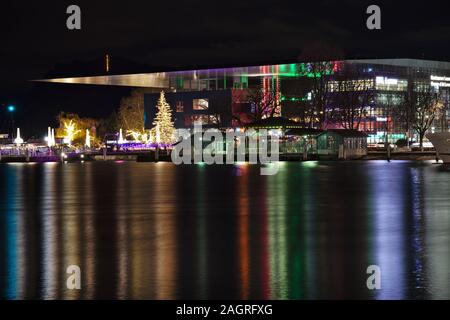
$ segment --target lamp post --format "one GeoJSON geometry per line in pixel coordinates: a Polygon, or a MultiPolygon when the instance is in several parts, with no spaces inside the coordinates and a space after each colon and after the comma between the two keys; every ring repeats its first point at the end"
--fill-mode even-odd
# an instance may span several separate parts
{"type": "Polygon", "coordinates": [[[15,127],[14,122],[14,113],[16,109],[17,108],[13,105],[8,105],[7,110],[10,114],[11,118],[11,138],[14,138],[14,131],[15,127]]]}

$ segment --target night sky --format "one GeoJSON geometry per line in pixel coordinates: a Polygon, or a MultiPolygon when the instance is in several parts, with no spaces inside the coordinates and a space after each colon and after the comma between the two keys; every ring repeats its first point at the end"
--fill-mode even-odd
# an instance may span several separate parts
{"type": "Polygon", "coordinates": [[[324,0],[308,1],[236,1],[232,0],[146,1],[66,1],[1,1],[0,20],[0,105],[14,103],[17,107],[17,123],[28,136],[43,131],[59,110],[78,112],[83,116],[105,117],[117,107],[121,96],[126,95],[129,89],[125,88],[78,86],[48,84],[36,84],[29,81],[50,76],[85,75],[102,73],[102,57],[107,51],[112,57],[112,72],[117,73],[215,66],[225,66],[296,61],[306,46],[318,41],[330,43],[341,48],[347,58],[420,58],[450,61],[450,11],[445,1],[364,1],[354,0],[328,1],[324,0]],[[71,4],[80,5],[82,12],[82,31],[69,31],[66,27],[66,8],[71,4]],[[366,7],[371,4],[378,4],[382,11],[382,30],[371,31],[366,28],[366,7]]]}

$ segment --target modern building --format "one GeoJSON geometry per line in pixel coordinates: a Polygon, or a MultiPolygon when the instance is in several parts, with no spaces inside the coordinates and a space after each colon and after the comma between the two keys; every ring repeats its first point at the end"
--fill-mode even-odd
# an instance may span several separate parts
{"type": "Polygon", "coordinates": [[[394,142],[409,135],[413,138],[412,131],[406,132],[404,127],[391,111],[412,87],[429,86],[439,93],[446,115],[436,120],[431,130],[447,131],[449,126],[448,104],[450,93],[450,62],[408,59],[375,59],[373,60],[349,60],[318,63],[297,63],[257,66],[130,74],[91,76],[39,80],[48,82],[78,84],[139,87],[149,88],[153,93],[145,94],[146,124],[150,128],[156,111],[156,103],[159,91],[164,90],[168,101],[172,108],[176,127],[191,127],[194,123],[199,122],[206,126],[223,127],[239,127],[268,116],[257,109],[262,107],[255,102],[255,92],[259,94],[260,100],[270,100],[276,111],[269,116],[283,116],[311,128],[318,127],[318,118],[323,117],[321,128],[346,128],[338,121],[334,121],[330,110],[334,110],[339,103],[337,98],[342,92],[357,92],[351,98],[363,104],[363,114],[352,128],[367,132],[369,144],[388,140],[394,142]],[[327,107],[326,115],[304,114],[310,105],[324,102],[327,107]]]}

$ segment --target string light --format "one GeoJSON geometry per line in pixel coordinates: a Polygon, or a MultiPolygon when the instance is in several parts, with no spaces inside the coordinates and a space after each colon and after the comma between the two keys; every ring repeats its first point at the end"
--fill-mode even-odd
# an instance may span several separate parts
{"type": "Polygon", "coordinates": [[[172,121],[172,113],[170,105],[166,101],[164,92],[162,91],[159,99],[157,105],[158,110],[153,123],[154,127],[152,130],[154,131],[157,144],[165,144],[165,145],[173,143],[173,134],[175,130],[174,125],[172,121]]]}

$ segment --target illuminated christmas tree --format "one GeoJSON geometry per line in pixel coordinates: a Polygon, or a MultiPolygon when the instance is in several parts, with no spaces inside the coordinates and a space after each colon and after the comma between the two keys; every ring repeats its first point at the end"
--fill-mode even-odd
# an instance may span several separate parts
{"type": "Polygon", "coordinates": [[[156,114],[155,119],[153,123],[154,127],[152,130],[152,136],[156,136],[159,131],[159,143],[167,145],[173,143],[173,136],[175,128],[174,129],[174,124],[172,121],[172,113],[170,105],[166,101],[164,92],[162,91],[159,99],[157,105],[158,110],[156,114]]]}

